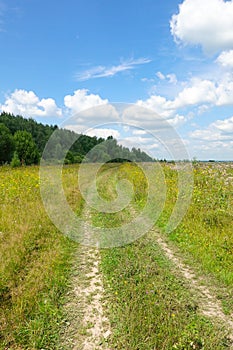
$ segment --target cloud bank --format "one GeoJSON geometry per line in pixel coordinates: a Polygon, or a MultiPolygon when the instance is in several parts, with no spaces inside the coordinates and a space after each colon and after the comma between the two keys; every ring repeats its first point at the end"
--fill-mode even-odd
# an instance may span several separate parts
{"type": "Polygon", "coordinates": [[[170,23],[171,32],[176,42],[195,46],[200,45],[206,54],[213,54],[223,50],[228,50],[233,48],[233,1],[213,0],[184,0],[182,4],[179,5],[179,13],[172,16],[170,23]]]}
{"type": "Polygon", "coordinates": [[[0,106],[0,111],[4,112],[3,111],[15,114],[16,115],[21,115],[25,117],[62,117],[62,109],[58,108],[54,99],[50,98],[44,98],[40,100],[38,96],[32,91],[28,91],[20,89],[16,89],[14,92],[7,96],[4,104],[0,106]]]}

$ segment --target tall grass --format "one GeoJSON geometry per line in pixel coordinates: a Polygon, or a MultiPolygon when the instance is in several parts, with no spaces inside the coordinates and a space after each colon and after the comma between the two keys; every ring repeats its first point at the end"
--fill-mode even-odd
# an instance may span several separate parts
{"type": "MultiPolygon", "coordinates": [[[[194,167],[194,187],[192,200],[187,213],[182,222],[169,236],[183,251],[190,253],[193,259],[202,267],[205,272],[210,273],[217,278],[220,283],[231,287],[233,284],[233,273],[232,269],[233,263],[233,231],[232,227],[233,221],[233,164],[209,164],[197,163],[194,167]]],[[[158,224],[161,228],[165,227],[168,218],[171,212],[176,199],[177,190],[176,171],[169,166],[164,165],[164,170],[166,177],[168,193],[165,209],[159,220],[158,224]]]]}
{"type": "MultiPolygon", "coordinates": [[[[107,295],[109,316],[114,331],[109,346],[118,349],[223,349],[229,347],[229,343],[222,330],[200,314],[198,308],[198,302],[182,281],[175,277],[170,264],[162,253],[156,242],[152,232],[134,243],[121,248],[109,249],[102,251],[102,268],[107,295]]],[[[208,254],[221,254],[221,237],[232,242],[232,233],[230,224],[228,207],[233,195],[228,188],[224,189],[224,184],[221,177],[221,169],[217,171],[213,170],[213,180],[215,187],[209,178],[209,170],[202,166],[197,166],[194,170],[195,182],[193,199],[189,210],[182,223],[169,237],[181,247],[184,252],[188,251],[190,258],[189,262],[197,265],[205,271],[209,271],[226,285],[230,282],[231,270],[229,263],[232,259],[230,253],[215,265],[208,254]],[[213,214],[219,221],[215,224],[208,224],[207,218],[213,214]],[[211,233],[211,244],[203,246],[203,241],[209,242],[211,233]],[[212,212],[207,211],[207,205],[212,208],[212,212]],[[222,234],[218,233],[220,225],[222,234]],[[227,209],[222,212],[223,208],[227,209]]],[[[134,208],[143,207],[147,190],[146,178],[142,176],[141,170],[132,164],[125,164],[118,169],[118,175],[115,179],[124,177],[131,180],[136,190],[134,198],[134,208]]],[[[167,196],[165,208],[159,220],[160,227],[164,228],[175,204],[177,193],[177,172],[169,166],[164,165],[165,178],[167,187],[167,196]]],[[[99,226],[108,227],[109,215],[93,212],[93,222],[99,226]]],[[[111,219],[115,226],[123,224],[126,220],[123,214],[117,213],[115,215],[111,214],[111,219]]],[[[104,196],[107,197],[107,186],[105,180],[100,190],[104,190],[104,196]]],[[[113,196],[110,190],[109,199],[113,196]]]]}
{"type": "Polygon", "coordinates": [[[59,337],[59,329],[62,318],[62,297],[67,287],[72,255],[75,245],[58,232],[46,214],[40,196],[38,167],[28,167],[13,169],[1,166],[0,171],[0,291],[1,304],[0,313],[0,349],[8,349],[54,349],[59,337]]]}
{"type": "MultiPolygon", "coordinates": [[[[40,197],[38,167],[28,167],[16,169],[1,166],[0,174],[0,349],[59,349],[59,334],[63,318],[63,297],[70,283],[70,274],[73,254],[78,245],[59,233],[46,214],[40,197]]],[[[161,252],[154,239],[153,231],[136,242],[121,248],[108,249],[101,251],[102,261],[101,265],[105,286],[109,317],[113,333],[109,344],[110,348],[135,350],[140,349],[226,349],[228,344],[224,331],[199,314],[197,301],[174,274],[170,264],[161,252]]],[[[167,237],[179,247],[187,261],[202,272],[211,275],[218,284],[226,288],[227,296],[222,295],[226,313],[232,311],[232,291],[233,235],[232,231],[233,199],[233,165],[205,165],[197,163],[194,168],[194,188],[193,197],[188,211],[179,227],[167,237]]],[[[133,184],[134,195],[129,207],[118,213],[100,213],[91,209],[90,219],[95,226],[116,227],[131,220],[145,205],[148,188],[148,184],[141,170],[132,164],[114,165],[108,164],[101,170],[98,184],[100,193],[107,201],[116,198],[116,182],[120,179],[129,179],[133,184]]],[[[67,166],[63,172],[63,184],[68,202],[78,215],[82,215],[84,202],[77,188],[77,166],[67,166]]],[[[164,229],[176,201],[177,191],[177,172],[169,165],[164,164],[163,168],[167,187],[167,197],[164,210],[157,223],[162,231],[166,234],[164,229]]]]}

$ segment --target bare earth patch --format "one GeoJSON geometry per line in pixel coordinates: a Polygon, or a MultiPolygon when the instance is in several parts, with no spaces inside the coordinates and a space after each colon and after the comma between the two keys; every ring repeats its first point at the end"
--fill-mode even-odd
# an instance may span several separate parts
{"type": "Polygon", "coordinates": [[[65,331],[62,337],[64,341],[63,349],[82,350],[93,350],[108,349],[107,339],[111,333],[108,318],[104,315],[103,300],[104,291],[101,274],[99,270],[100,255],[98,250],[94,248],[80,247],[78,253],[77,260],[74,269],[74,277],[72,283],[72,289],[69,293],[68,299],[69,300],[65,307],[67,315],[65,331]]]}

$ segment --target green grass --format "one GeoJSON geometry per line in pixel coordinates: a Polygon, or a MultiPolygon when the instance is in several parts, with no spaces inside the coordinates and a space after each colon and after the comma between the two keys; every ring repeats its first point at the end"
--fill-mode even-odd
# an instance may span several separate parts
{"type": "MultiPolygon", "coordinates": [[[[219,287],[217,293],[222,300],[224,308],[228,313],[233,312],[233,292],[232,288],[233,282],[233,233],[232,229],[233,215],[233,180],[232,182],[233,170],[232,163],[228,164],[207,164],[197,163],[193,168],[194,178],[193,196],[188,210],[182,222],[168,237],[172,241],[178,246],[189,264],[193,266],[202,273],[206,274],[213,279],[215,284],[219,287]]],[[[176,200],[177,187],[176,178],[176,172],[168,166],[164,166],[167,182],[168,194],[165,208],[157,224],[164,231],[169,216],[176,200]]]]}
{"type": "Polygon", "coordinates": [[[0,213],[1,217],[0,224],[0,296],[1,300],[0,317],[0,349],[54,349],[59,337],[60,322],[62,321],[62,300],[68,284],[71,265],[71,258],[76,245],[59,233],[47,216],[40,198],[38,167],[28,167],[13,170],[3,166],[0,170],[0,213]]]}
{"type": "MultiPolygon", "coordinates": [[[[77,249],[77,244],[60,234],[47,216],[40,197],[38,167],[19,168],[1,167],[0,174],[0,349],[58,349],[60,345],[60,333],[64,323],[63,304],[66,291],[71,282],[71,270],[72,260],[77,249]]],[[[111,349],[143,350],[162,349],[227,349],[228,341],[225,336],[226,332],[200,314],[197,301],[185,285],[174,273],[174,269],[161,252],[152,231],[136,242],[120,248],[106,249],[101,251],[102,261],[101,265],[108,304],[106,308],[112,327],[112,334],[109,345],[111,349]]],[[[173,244],[179,248],[185,261],[197,272],[207,277],[208,283],[212,283],[222,301],[225,313],[233,312],[233,275],[232,271],[233,259],[233,235],[232,231],[233,199],[233,168],[228,165],[208,165],[196,163],[194,170],[194,193],[189,209],[182,222],[171,234],[165,234],[165,227],[176,201],[177,191],[177,172],[165,163],[162,167],[166,179],[167,193],[165,207],[157,224],[163,233],[173,244]]],[[[132,183],[134,193],[129,207],[115,214],[100,213],[90,209],[90,219],[96,227],[117,227],[131,220],[145,206],[148,187],[147,181],[141,170],[132,164],[114,165],[108,164],[100,170],[98,184],[100,194],[109,201],[116,199],[116,182],[120,179],[127,179],[132,183]]],[[[66,166],[63,172],[63,184],[67,200],[77,215],[82,215],[84,201],[77,188],[78,174],[78,166],[66,166]]]]}
{"type": "MultiPolygon", "coordinates": [[[[157,245],[153,231],[134,243],[121,248],[107,249],[102,251],[102,268],[108,304],[107,308],[113,332],[110,342],[110,348],[123,349],[151,349],[220,349],[229,348],[229,343],[223,330],[201,315],[198,306],[198,302],[188,289],[184,282],[174,275],[174,269],[164,256],[157,245]]],[[[140,186],[132,204],[133,208],[142,208],[144,202],[143,198],[146,194],[145,180],[137,167],[128,164],[119,167],[117,176],[109,181],[111,187],[117,179],[124,177],[131,180],[135,187],[140,186]]],[[[160,218],[159,225],[164,228],[176,200],[177,175],[175,171],[165,166],[166,181],[168,190],[165,210],[160,218]]],[[[201,265],[205,260],[196,259],[200,245],[195,245],[194,241],[190,241],[186,231],[193,229],[186,215],[183,225],[187,224],[185,232],[179,228],[169,237],[185,250],[187,244],[196,252],[196,256],[189,249],[190,257],[190,263],[196,261],[196,267],[200,264],[203,270],[207,270],[207,266],[201,265]],[[181,232],[179,241],[175,239],[177,231],[181,232]]],[[[122,212],[114,214],[105,214],[92,211],[92,222],[99,226],[108,227],[110,219],[115,227],[122,224],[126,221],[122,212]]],[[[195,211],[196,230],[200,219],[200,208],[203,210],[202,214],[204,219],[206,210],[195,205],[195,196],[190,208],[195,211]]],[[[112,199],[112,190],[108,197],[107,183],[104,181],[103,187],[105,198],[112,199]]],[[[196,242],[207,233],[202,231],[196,233],[196,242]]],[[[218,241],[217,227],[213,241],[218,241]]],[[[195,174],[195,183],[194,194],[196,190],[197,174],[195,174]]],[[[226,270],[230,273],[229,266],[223,264],[226,270]]],[[[217,278],[215,274],[213,268],[212,273],[217,278]]],[[[206,255],[209,253],[203,249],[206,255]]],[[[209,192],[214,189],[210,187],[209,192]]],[[[226,297],[225,301],[230,300],[226,297]]],[[[202,172],[203,168],[198,170],[202,172]]]]}
{"type": "Polygon", "coordinates": [[[188,291],[182,281],[175,277],[170,265],[161,252],[154,239],[153,235],[148,235],[135,243],[122,248],[111,249],[102,251],[102,268],[107,296],[109,318],[111,322],[113,334],[111,338],[110,348],[119,349],[143,350],[162,349],[201,349],[218,350],[227,348],[228,340],[224,337],[224,332],[217,328],[206,318],[199,314],[197,301],[188,291]]]}

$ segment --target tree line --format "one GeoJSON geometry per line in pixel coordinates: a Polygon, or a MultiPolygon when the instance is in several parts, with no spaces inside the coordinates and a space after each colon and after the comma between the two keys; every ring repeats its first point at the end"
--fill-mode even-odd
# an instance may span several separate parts
{"type": "Polygon", "coordinates": [[[60,128],[56,125],[51,125],[39,123],[31,118],[27,119],[21,116],[3,112],[0,115],[0,164],[10,163],[14,166],[23,165],[39,164],[44,149],[49,139],[53,146],[46,151],[46,156],[49,160],[53,159],[60,160],[65,159],[65,164],[74,163],[81,163],[86,156],[86,161],[95,162],[101,161],[106,162],[110,161],[119,162],[127,161],[146,162],[154,161],[151,157],[139,149],[133,148],[130,151],[129,148],[118,145],[117,141],[110,135],[106,140],[102,138],[93,137],[81,134],[80,135],[70,130],[60,128]],[[71,147],[67,146],[73,143],[71,147]]]}

